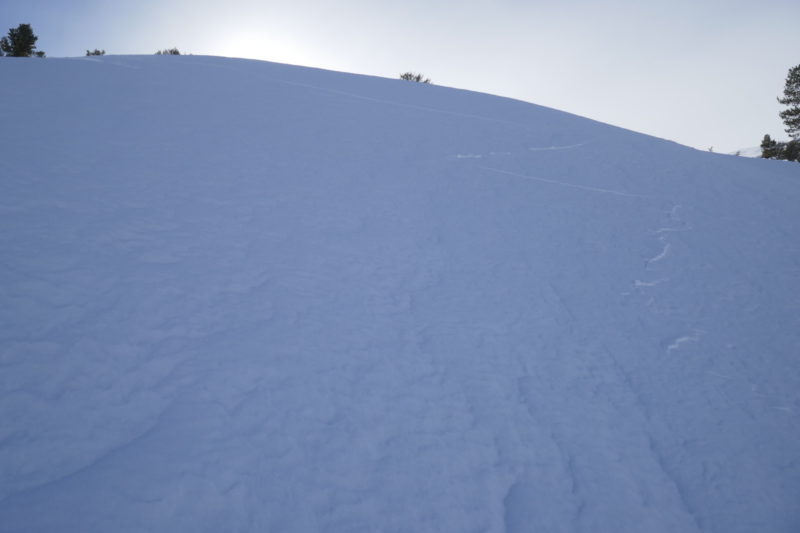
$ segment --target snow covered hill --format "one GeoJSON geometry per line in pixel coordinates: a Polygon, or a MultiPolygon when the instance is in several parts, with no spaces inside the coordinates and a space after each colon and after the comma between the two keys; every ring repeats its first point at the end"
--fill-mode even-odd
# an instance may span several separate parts
{"type": "Polygon", "coordinates": [[[77,59],[0,59],[0,280],[0,531],[7,532],[627,532],[797,532],[800,520],[800,165],[707,153],[519,101],[440,87],[252,61],[202,57],[108,57],[77,59]]]}

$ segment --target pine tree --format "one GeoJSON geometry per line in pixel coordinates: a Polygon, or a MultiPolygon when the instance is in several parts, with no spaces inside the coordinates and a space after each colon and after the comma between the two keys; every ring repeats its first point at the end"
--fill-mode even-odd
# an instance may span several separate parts
{"type": "Polygon", "coordinates": [[[785,83],[784,94],[784,98],[778,98],[779,103],[789,107],[779,114],[786,127],[785,131],[792,139],[796,139],[800,138],[800,64],[790,69],[785,83]]]}
{"type": "Polygon", "coordinates": [[[776,141],[771,138],[769,134],[765,134],[760,146],[762,151],[761,156],[763,158],[771,159],[776,158],[779,154],[779,149],[776,141]]]}
{"type": "Polygon", "coordinates": [[[782,155],[781,159],[791,161],[800,162],[800,139],[787,142],[781,154],[782,155]]]}
{"type": "Polygon", "coordinates": [[[400,75],[400,79],[410,81],[421,83],[430,84],[431,82],[430,78],[425,78],[422,74],[410,72],[407,72],[400,75]]]}
{"type": "Polygon", "coordinates": [[[7,36],[0,39],[0,49],[6,56],[13,57],[30,57],[34,55],[38,57],[44,57],[45,53],[42,51],[34,52],[38,38],[33,32],[30,24],[21,24],[16,28],[10,28],[7,36]]]}

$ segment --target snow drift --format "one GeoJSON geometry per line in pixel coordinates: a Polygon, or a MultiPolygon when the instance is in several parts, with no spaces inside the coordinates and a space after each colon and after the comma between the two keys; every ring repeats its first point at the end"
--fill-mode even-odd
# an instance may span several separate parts
{"type": "Polygon", "coordinates": [[[0,131],[0,532],[509,531],[787,532],[800,530],[800,208],[800,165],[710,154],[531,104],[453,89],[253,61],[203,57],[113,57],[0,61],[3,127],[0,131]]]}

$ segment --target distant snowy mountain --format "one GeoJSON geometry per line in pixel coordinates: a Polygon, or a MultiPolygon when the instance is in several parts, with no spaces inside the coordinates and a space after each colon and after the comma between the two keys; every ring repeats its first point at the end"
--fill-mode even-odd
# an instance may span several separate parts
{"type": "Polygon", "coordinates": [[[0,532],[479,532],[797,532],[800,525],[800,165],[703,152],[520,101],[441,87],[252,61],[192,56],[109,57],[1,61],[0,200],[0,532]]]}

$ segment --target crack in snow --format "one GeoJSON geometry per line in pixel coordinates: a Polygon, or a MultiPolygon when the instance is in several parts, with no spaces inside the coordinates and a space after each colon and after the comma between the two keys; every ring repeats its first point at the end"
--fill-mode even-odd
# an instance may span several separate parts
{"type": "Polygon", "coordinates": [[[620,191],[581,185],[538,177],[526,175],[489,167],[480,167],[482,169],[501,174],[512,176],[526,180],[535,181],[553,184],[565,187],[573,188],[588,191],[627,197],[647,199],[658,199],[657,197],[633,193],[629,193],[620,191]]]}
{"type": "Polygon", "coordinates": [[[570,145],[555,146],[543,147],[529,147],[528,151],[536,152],[541,151],[551,151],[572,149],[581,147],[589,143],[587,142],[589,141],[570,145]]]}
{"type": "Polygon", "coordinates": [[[699,341],[700,337],[704,332],[702,330],[694,329],[690,335],[685,335],[677,338],[672,341],[666,348],[667,352],[679,349],[683,345],[687,343],[699,341]]]}
{"type": "Polygon", "coordinates": [[[669,278],[660,278],[649,282],[638,280],[639,279],[634,280],[634,286],[638,288],[639,287],[653,287],[669,281],[669,278]]]}
{"type": "Polygon", "coordinates": [[[662,260],[669,255],[671,248],[671,243],[665,243],[663,248],[661,252],[655,256],[645,261],[645,266],[649,266],[651,264],[662,260]]]}

